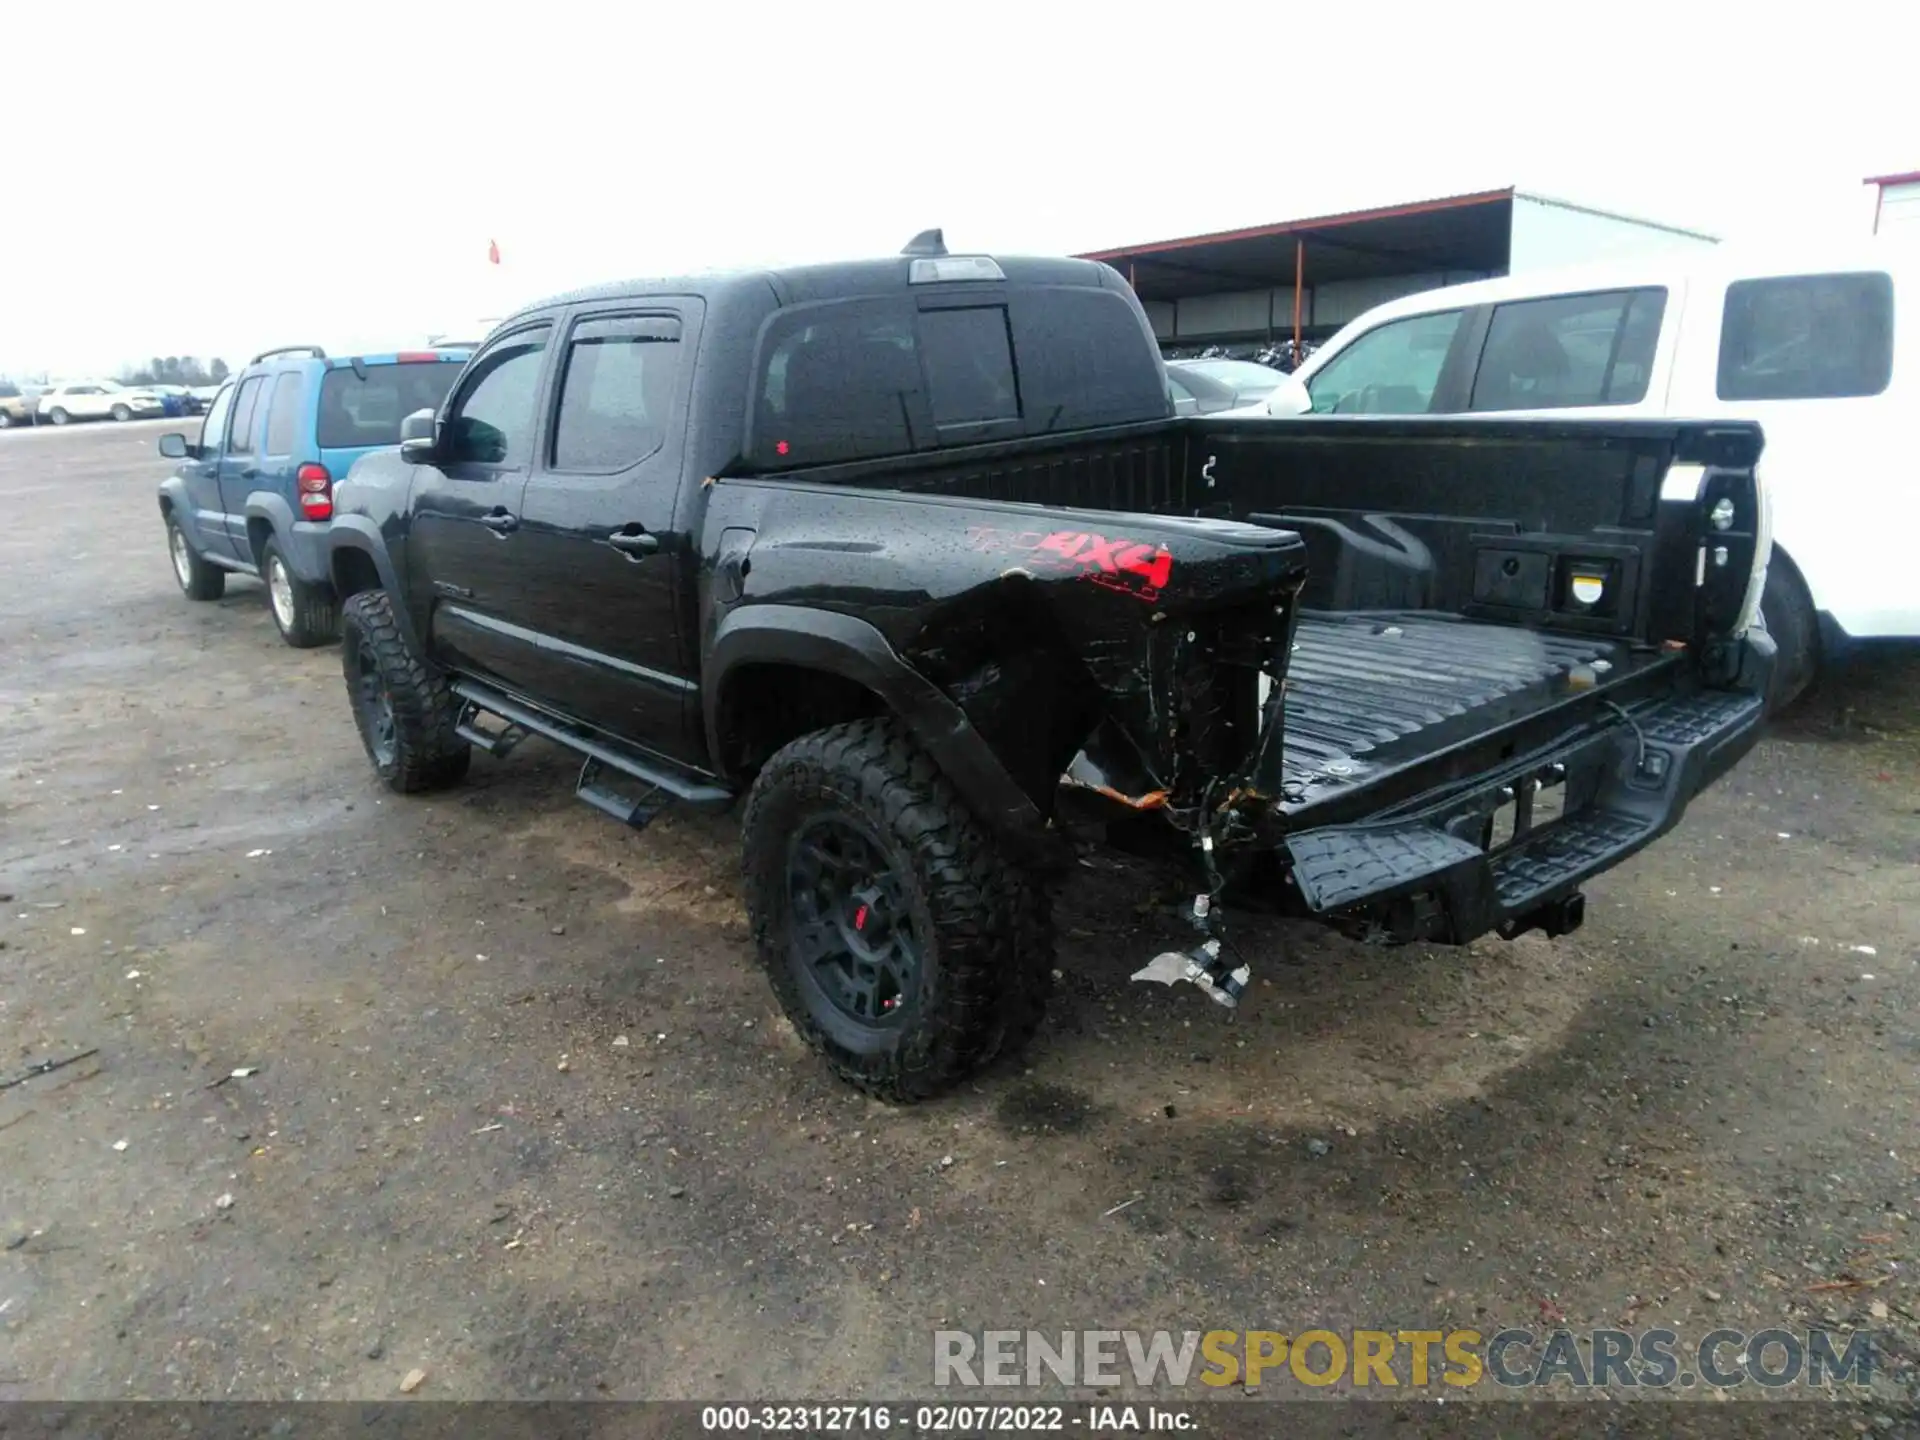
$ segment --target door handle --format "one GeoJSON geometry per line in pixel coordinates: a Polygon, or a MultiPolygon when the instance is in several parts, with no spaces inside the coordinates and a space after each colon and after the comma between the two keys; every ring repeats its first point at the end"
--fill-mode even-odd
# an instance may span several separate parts
{"type": "Polygon", "coordinates": [[[608,538],[609,545],[632,558],[641,558],[657,553],[660,547],[659,537],[636,527],[614,531],[608,538]]]}
{"type": "Polygon", "coordinates": [[[259,468],[250,466],[242,469],[239,471],[240,478],[250,480],[258,477],[260,473],[259,468]]]}
{"type": "Polygon", "coordinates": [[[508,534],[518,528],[520,522],[517,517],[503,510],[497,509],[479,517],[479,523],[500,535],[508,534]]]}

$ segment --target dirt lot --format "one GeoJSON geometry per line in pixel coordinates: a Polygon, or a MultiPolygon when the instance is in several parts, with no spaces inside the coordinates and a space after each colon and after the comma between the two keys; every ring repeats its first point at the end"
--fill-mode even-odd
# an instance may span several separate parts
{"type": "Polygon", "coordinates": [[[1161,929],[1136,870],[1083,870],[1061,901],[1063,994],[1030,1057],[945,1103],[892,1111],[834,1084],[781,1024],[745,940],[731,822],[668,819],[636,837],[571,800],[569,762],[533,744],[442,798],[404,802],[375,789],[345,708],[336,651],[283,648],[252,581],[200,606],[175,590],[153,501],[156,424],[0,435],[0,1079],[48,1057],[93,1056],[0,1093],[0,1397],[387,1397],[414,1367],[436,1397],[895,1397],[928,1393],[932,1328],[1544,1326],[1864,1326],[1887,1331],[1887,1400],[1910,1390],[1920,1248],[1920,662],[1897,658],[1840,675],[1691,813],[1682,831],[1592,888],[1589,924],[1574,938],[1376,953],[1288,925],[1243,926],[1258,979],[1237,1020],[1193,992],[1128,984],[1161,929]]]}

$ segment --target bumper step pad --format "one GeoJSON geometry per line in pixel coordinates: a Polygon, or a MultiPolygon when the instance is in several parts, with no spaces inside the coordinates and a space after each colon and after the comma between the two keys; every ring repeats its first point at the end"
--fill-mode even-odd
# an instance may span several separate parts
{"type": "Polygon", "coordinates": [[[1764,712],[1760,697],[1742,693],[1712,692],[1676,697],[1620,713],[1619,722],[1550,754],[1537,754],[1515,771],[1491,776],[1474,791],[1390,822],[1326,827],[1289,836],[1285,841],[1292,882],[1310,912],[1376,918],[1404,896],[1432,896],[1415,938],[1465,940],[1493,929],[1511,935],[1537,924],[1555,932],[1582,882],[1618,863],[1675,825],[1691,799],[1741,757],[1757,738],[1764,712]],[[1488,813],[1548,768],[1576,783],[1587,803],[1557,821],[1519,835],[1510,843],[1489,853],[1467,835],[1480,835],[1488,813]]]}

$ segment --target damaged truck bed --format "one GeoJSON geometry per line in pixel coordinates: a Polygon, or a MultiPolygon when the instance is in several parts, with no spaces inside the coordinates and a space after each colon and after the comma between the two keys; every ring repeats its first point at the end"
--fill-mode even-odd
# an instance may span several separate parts
{"type": "Polygon", "coordinates": [[[1755,621],[1769,542],[1755,426],[1655,421],[1174,419],[1152,331],[1132,294],[1107,266],[955,255],[924,236],[900,258],[775,273],[610,286],[531,307],[488,338],[437,416],[410,419],[406,445],[360,462],[339,488],[329,542],[345,612],[347,691],[371,761],[394,790],[430,789],[459,779],[473,747],[501,757],[531,734],[579,753],[581,798],[637,827],[673,803],[720,809],[740,798],[748,907],[769,980],[800,1033],[851,1083],[898,1100],[935,1094],[1035,1032],[1050,975],[1048,878],[1090,818],[1116,843],[1158,849],[1190,876],[1192,942],[1141,971],[1234,1004],[1248,976],[1224,942],[1225,908],[1251,900],[1391,943],[1574,928],[1585,881],[1659,836],[1757,737],[1772,645],[1755,621]],[[498,395],[532,396],[516,420],[498,395]]]}
{"type": "Polygon", "coordinates": [[[1648,422],[1330,419],[1189,422],[878,466],[831,467],[769,481],[719,481],[710,503],[734,531],[752,530],[763,598],[778,604],[794,571],[807,605],[875,617],[865,598],[883,592],[894,602],[877,622],[891,648],[943,688],[1025,788],[1027,824],[1050,814],[1053,776],[1124,822],[1157,813],[1161,837],[1194,854],[1210,914],[1228,885],[1380,941],[1466,941],[1486,932],[1569,931],[1583,916],[1579,885],[1670,828],[1693,795],[1749,748],[1761,725],[1765,638],[1747,635],[1765,521],[1753,469],[1761,438],[1754,427],[1648,422]],[[1223,579],[1226,563],[1196,549],[1204,539],[1266,569],[1223,579]],[[1043,596],[1060,585],[1116,602],[1085,609],[1043,596]],[[817,543],[833,548],[837,585],[819,586],[817,543]],[[936,583],[906,604],[906,576],[936,583]]]}

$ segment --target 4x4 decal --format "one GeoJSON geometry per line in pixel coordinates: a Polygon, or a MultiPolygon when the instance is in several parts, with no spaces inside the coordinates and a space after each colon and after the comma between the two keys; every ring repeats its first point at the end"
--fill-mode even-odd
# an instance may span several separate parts
{"type": "Polygon", "coordinates": [[[1110,538],[1093,532],[1064,530],[1050,532],[1002,530],[990,527],[971,527],[968,532],[969,541],[978,551],[1024,555],[1035,568],[1078,575],[1093,583],[1151,602],[1158,600],[1170,580],[1174,559],[1164,546],[1123,537],[1110,538]]]}

